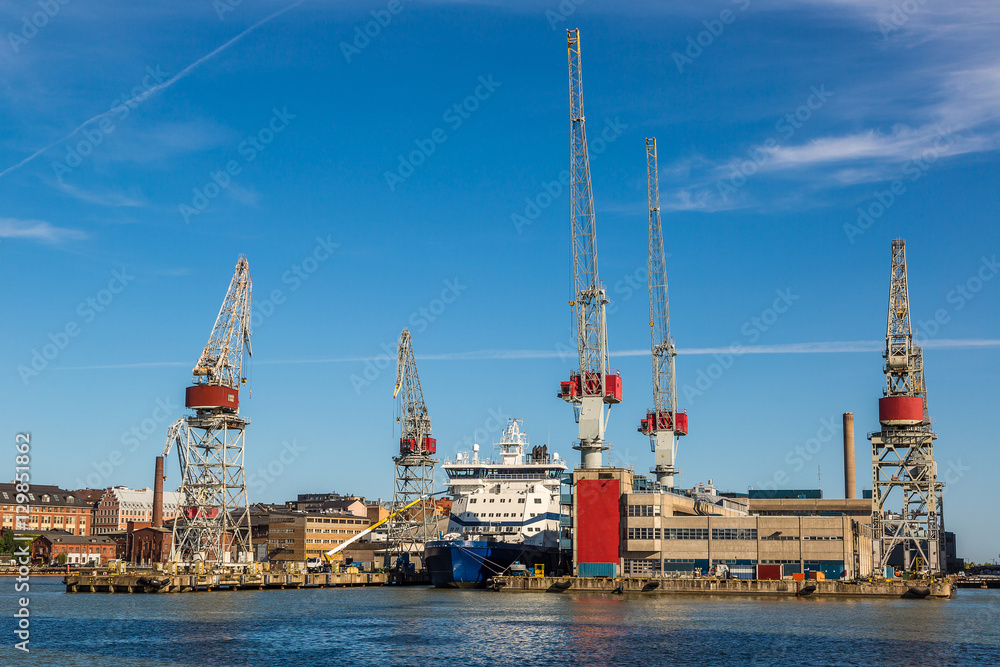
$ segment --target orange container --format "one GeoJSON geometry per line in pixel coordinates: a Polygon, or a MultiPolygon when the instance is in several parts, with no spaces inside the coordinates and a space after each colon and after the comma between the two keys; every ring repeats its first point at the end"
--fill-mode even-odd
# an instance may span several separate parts
{"type": "Polygon", "coordinates": [[[804,581],[806,576],[802,573],[793,573],[792,578],[796,581],[804,581]]]}
{"type": "Polygon", "coordinates": [[[811,571],[809,574],[811,580],[825,580],[825,573],[821,571],[811,571]]]}

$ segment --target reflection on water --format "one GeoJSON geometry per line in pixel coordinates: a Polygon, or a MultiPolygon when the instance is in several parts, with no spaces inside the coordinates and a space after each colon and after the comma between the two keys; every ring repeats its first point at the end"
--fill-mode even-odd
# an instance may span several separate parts
{"type": "MultiPolygon", "coordinates": [[[[499,593],[418,588],[392,588],[222,592],[178,595],[66,595],[58,578],[33,578],[31,594],[31,656],[14,651],[9,638],[3,664],[62,665],[412,665],[659,665],[663,664],[810,665],[1000,665],[1000,591],[961,590],[954,601],[859,600],[746,598],[653,595],[639,596],[499,593]]],[[[12,612],[15,607],[14,579],[0,579],[0,604],[12,612]]],[[[4,637],[12,638],[13,619],[4,611],[4,637]]]]}

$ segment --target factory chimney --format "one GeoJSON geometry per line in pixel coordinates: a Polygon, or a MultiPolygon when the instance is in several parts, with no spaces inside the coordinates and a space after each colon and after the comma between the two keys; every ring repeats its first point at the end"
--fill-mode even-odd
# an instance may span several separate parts
{"type": "Polygon", "coordinates": [[[844,466],[845,482],[845,499],[856,499],[855,460],[854,425],[854,416],[852,412],[843,413],[844,466]]]}
{"type": "Polygon", "coordinates": [[[163,490],[164,468],[164,458],[158,455],[155,462],[155,474],[153,492],[152,526],[159,528],[163,527],[163,490]]]}

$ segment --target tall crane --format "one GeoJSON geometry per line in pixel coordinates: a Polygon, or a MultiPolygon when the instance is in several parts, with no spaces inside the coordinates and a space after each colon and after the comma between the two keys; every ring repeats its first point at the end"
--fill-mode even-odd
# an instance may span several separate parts
{"type": "Polygon", "coordinates": [[[424,399],[408,329],[403,329],[398,343],[397,372],[394,395],[398,402],[397,420],[400,429],[399,454],[394,456],[395,472],[394,508],[409,507],[409,512],[395,514],[389,524],[388,554],[398,559],[404,555],[422,555],[424,544],[433,537],[435,522],[435,505],[431,499],[433,495],[436,441],[431,435],[431,422],[424,399]]]}
{"type": "Polygon", "coordinates": [[[583,105],[582,68],[579,30],[567,30],[569,73],[570,141],[570,214],[571,260],[574,273],[572,299],[568,302],[574,311],[574,323],[578,339],[579,371],[571,374],[570,380],[560,383],[559,397],[572,404],[578,425],[579,443],[573,448],[581,451],[581,468],[602,468],[602,452],[607,449],[604,439],[609,406],[622,401],[622,384],[620,374],[610,374],[605,309],[608,299],[598,275],[595,219],[583,105]]]}
{"type": "Polygon", "coordinates": [[[923,372],[922,349],[914,345],[908,291],[905,240],[892,240],[892,252],[884,369],[886,385],[879,403],[880,432],[871,433],[873,490],[872,497],[872,517],[875,559],[883,570],[896,549],[902,550],[904,568],[935,574],[943,569],[943,483],[937,481],[932,442],[938,437],[931,430],[923,372]]]}
{"type": "Polygon", "coordinates": [[[244,471],[245,427],[251,422],[239,415],[239,390],[246,381],[243,371],[243,358],[252,356],[250,336],[252,282],[246,258],[240,255],[232,279],[207,344],[193,370],[195,385],[187,387],[185,405],[195,413],[177,421],[168,428],[164,456],[168,456],[173,446],[177,446],[181,470],[180,507],[173,525],[170,561],[181,564],[213,564],[219,566],[245,566],[252,562],[249,510],[244,471]]]}
{"type": "Polygon", "coordinates": [[[675,362],[676,352],[670,332],[668,289],[658,190],[658,162],[656,138],[646,138],[647,183],[649,215],[648,281],[654,406],[640,423],[638,431],[650,437],[651,448],[655,456],[655,465],[652,471],[661,485],[669,488],[674,486],[675,467],[678,437],[687,434],[688,420],[686,413],[677,413],[675,362]]]}

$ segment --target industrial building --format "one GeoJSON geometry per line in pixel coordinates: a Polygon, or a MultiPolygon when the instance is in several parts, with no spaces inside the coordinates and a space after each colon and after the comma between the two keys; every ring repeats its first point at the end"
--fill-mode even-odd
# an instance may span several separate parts
{"type": "Polygon", "coordinates": [[[614,576],[687,576],[707,574],[711,568],[724,563],[732,572],[747,571],[759,577],[759,566],[779,565],[780,576],[821,571],[826,578],[869,576],[872,571],[872,539],[869,506],[867,516],[855,517],[858,501],[770,498],[751,502],[717,494],[709,484],[686,493],[660,488],[642,489],[649,481],[626,469],[575,470],[570,482],[574,490],[571,503],[573,561],[580,576],[591,574],[614,576]],[[774,514],[779,503],[791,503],[789,514],[774,514]],[[753,514],[754,502],[761,502],[756,511],[767,514],[753,514]]]}
{"type": "Polygon", "coordinates": [[[285,567],[291,562],[303,563],[310,558],[319,558],[325,553],[366,529],[371,524],[366,517],[360,517],[353,514],[299,513],[272,511],[268,515],[267,557],[273,568],[285,567]]]}

